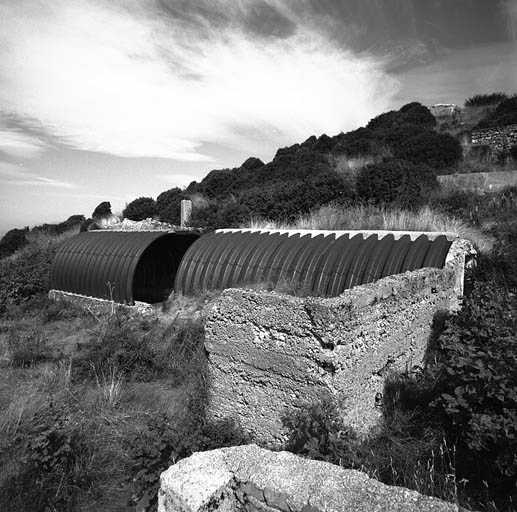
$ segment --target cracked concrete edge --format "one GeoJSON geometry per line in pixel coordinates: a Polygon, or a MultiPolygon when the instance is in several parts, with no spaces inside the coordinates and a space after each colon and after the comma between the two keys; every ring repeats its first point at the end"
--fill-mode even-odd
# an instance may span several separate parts
{"type": "Polygon", "coordinates": [[[224,505],[233,505],[235,501],[234,484],[234,475],[230,469],[223,452],[219,450],[208,452],[198,452],[189,457],[180,461],[163,472],[160,477],[160,488],[158,494],[158,511],[201,512],[211,510],[224,510],[224,505]]]}
{"type": "Polygon", "coordinates": [[[343,510],[401,512],[450,512],[464,510],[456,505],[403,488],[386,485],[357,470],[348,470],[326,462],[305,459],[288,452],[273,452],[254,445],[248,445],[197,453],[173,466],[162,474],[158,512],[170,512],[174,511],[197,512],[240,510],[269,510],[285,512],[337,512],[343,510]]]}

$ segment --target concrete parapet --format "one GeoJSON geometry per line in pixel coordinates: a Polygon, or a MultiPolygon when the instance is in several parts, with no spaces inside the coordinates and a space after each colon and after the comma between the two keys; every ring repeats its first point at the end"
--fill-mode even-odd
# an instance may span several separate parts
{"type": "Polygon", "coordinates": [[[161,475],[158,512],[231,512],[243,511],[250,512],[340,512],[344,511],[365,512],[379,511],[388,512],[452,512],[460,510],[458,506],[403,488],[385,485],[356,470],[347,470],[329,463],[304,459],[288,452],[273,452],[252,445],[226,448],[194,454],[172,466],[161,475]]]}
{"type": "Polygon", "coordinates": [[[297,297],[271,292],[235,289],[225,290],[207,313],[205,345],[208,355],[210,400],[207,413],[214,419],[235,418],[255,440],[274,446],[282,446],[288,438],[282,419],[307,402],[332,397],[339,403],[344,421],[359,432],[366,433],[377,425],[382,412],[375,402],[375,394],[383,392],[385,377],[391,371],[400,371],[423,363],[436,314],[457,308],[461,292],[465,253],[472,246],[467,242],[456,241],[453,245],[444,269],[427,268],[381,279],[376,282],[353,288],[334,298],[297,297]]]}

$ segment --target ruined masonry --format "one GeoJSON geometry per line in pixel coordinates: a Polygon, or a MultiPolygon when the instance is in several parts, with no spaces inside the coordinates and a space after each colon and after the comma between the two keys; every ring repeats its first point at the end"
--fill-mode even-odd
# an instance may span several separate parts
{"type": "Polygon", "coordinates": [[[226,448],[196,454],[173,465],[161,475],[161,487],[159,491],[158,512],[233,512],[237,511],[256,512],[340,512],[344,511],[365,512],[452,512],[460,510],[458,506],[402,488],[389,486],[370,478],[362,472],[344,469],[326,462],[307,460],[287,452],[273,452],[252,445],[226,448]]]}

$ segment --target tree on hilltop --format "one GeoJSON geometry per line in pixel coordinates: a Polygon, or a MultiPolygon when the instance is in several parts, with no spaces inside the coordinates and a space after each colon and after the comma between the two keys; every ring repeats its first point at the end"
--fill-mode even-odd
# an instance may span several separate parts
{"type": "Polygon", "coordinates": [[[157,212],[156,202],[152,198],[148,197],[140,197],[127,204],[126,207],[123,211],[123,217],[135,221],[140,221],[154,216],[157,212]]]}
{"type": "Polygon", "coordinates": [[[95,219],[99,219],[112,215],[111,206],[110,202],[106,201],[99,203],[92,213],[92,218],[95,219]]]}
{"type": "Polygon", "coordinates": [[[161,221],[170,223],[175,225],[179,225],[181,221],[181,201],[184,199],[188,199],[188,195],[178,187],[173,188],[163,192],[157,197],[156,204],[156,212],[159,216],[161,221]]]}

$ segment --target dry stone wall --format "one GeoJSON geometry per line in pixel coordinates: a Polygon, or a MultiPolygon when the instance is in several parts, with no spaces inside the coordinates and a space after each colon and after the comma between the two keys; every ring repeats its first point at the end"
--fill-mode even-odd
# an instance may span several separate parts
{"type": "Polygon", "coordinates": [[[457,307],[462,285],[465,256],[471,246],[464,241],[456,241],[451,248],[445,269],[423,269],[385,278],[370,284],[354,288],[335,298],[295,297],[271,292],[231,289],[225,291],[213,304],[208,314],[205,330],[205,345],[208,355],[210,399],[207,413],[214,419],[235,418],[254,439],[271,446],[282,446],[288,437],[282,419],[307,402],[333,397],[338,402],[345,421],[359,432],[366,433],[377,424],[382,412],[375,402],[375,395],[383,392],[385,376],[392,370],[400,371],[423,363],[436,314],[457,307]]]}
{"type": "Polygon", "coordinates": [[[471,142],[473,146],[480,145],[490,146],[491,151],[495,154],[499,154],[509,150],[512,146],[517,145],[517,125],[510,125],[508,126],[504,126],[491,128],[480,130],[476,130],[472,132],[471,142]]]}
{"type": "Polygon", "coordinates": [[[451,512],[461,510],[457,506],[407,489],[385,485],[356,470],[346,470],[338,466],[319,461],[307,460],[287,452],[273,452],[252,445],[196,453],[171,467],[161,475],[158,512],[239,512],[339,512],[348,510],[358,512],[382,511],[387,512],[451,512]]]}

